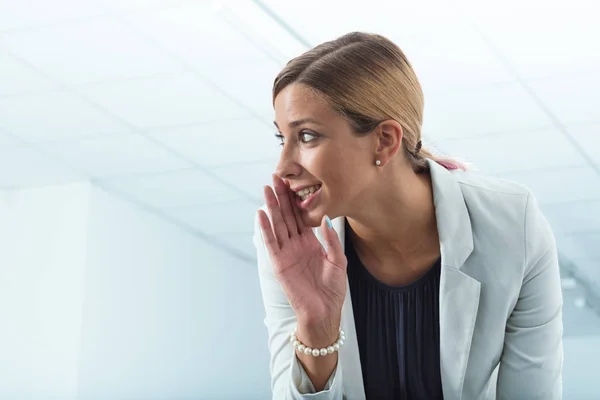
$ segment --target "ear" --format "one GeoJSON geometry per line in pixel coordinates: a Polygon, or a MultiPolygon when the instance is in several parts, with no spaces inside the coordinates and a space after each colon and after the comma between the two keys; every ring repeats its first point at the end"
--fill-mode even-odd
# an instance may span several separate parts
{"type": "Polygon", "coordinates": [[[389,162],[396,154],[402,145],[403,135],[403,130],[400,124],[394,120],[386,120],[381,123],[376,130],[377,143],[376,154],[376,159],[381,161],[382,166],[389,162]]]}

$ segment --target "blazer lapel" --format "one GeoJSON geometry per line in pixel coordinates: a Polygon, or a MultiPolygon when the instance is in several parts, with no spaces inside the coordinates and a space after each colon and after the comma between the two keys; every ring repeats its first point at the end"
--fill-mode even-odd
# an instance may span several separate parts
{"type": "Polygon", "coordinates": [[[473,238],[470,219],[459,184],[449,171],[436,163],[428,160],[433,184],[434,200],[440,242],[442,266],[441,271],[439,300],[440,332],[440,364],[444,399],[461,399],[475,322],[478,310],[480,291],[480,282],[463,272],[461,268],[473,250],[473,238]]]}

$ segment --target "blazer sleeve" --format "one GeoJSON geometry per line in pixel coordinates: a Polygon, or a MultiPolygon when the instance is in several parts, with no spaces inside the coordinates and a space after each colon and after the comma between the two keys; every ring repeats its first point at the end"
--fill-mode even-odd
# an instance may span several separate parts
{"type": "Polygon", "coordinates": [[[555,400],[562,399],[563,334],[562,311],[563,301],[555,239],[549,224],[543,215],[531,193],[527,199],[525,223],[525,248],[524,271],[521,290],[515,307],[508,319],[505,334],[504,348],[500,364],[497,387],[497,399],[555,400]]]}
{"type": "MultiPolygon", "coordinates": [[[[264,322],[268,333],[268,344],[270,355],[270,367],[272,396],[272,400],[342,400],[342,368],[336,367],[323,391],[316,393],[311,381],[296,356],[295,351],[289,339],[290,333],[294,330],[296,323],[295,314],[281,286],[274,275],[272,263],[261,232],[257,216],[255,216],[253,241],[256,248],[259,279],[262,297],[266,315],[264,322]]],[[[263,211],[267,212],[264,206],[263,211]]]]}

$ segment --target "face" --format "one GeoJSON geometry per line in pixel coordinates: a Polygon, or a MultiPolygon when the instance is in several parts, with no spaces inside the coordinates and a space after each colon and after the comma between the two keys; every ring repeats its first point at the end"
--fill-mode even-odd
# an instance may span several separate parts
{"type": "Polygon", "coordinates": [[[292,84],[280,92],[274,102],[275,120],[282,146],[280,160],[276,171],[277,175],[288,182],[290,187],[296,194],[295,199],[302,212],[305,223],[313,227],[319,225],[323,216],[327,215],[332,218],[348,214],[353,207],[359,206],[374,177],[375,150],[377,146],[372,135],[360,136],[354,134],[349,123],[331,108],[326,100],[305,86],[292,84]]]}

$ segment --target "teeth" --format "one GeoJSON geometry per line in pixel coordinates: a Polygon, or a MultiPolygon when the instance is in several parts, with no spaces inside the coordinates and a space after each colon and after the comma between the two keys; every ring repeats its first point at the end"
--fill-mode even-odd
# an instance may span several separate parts
{"type": "Polygon", "coordinates": [[[297,192],[297,194],[302,200],[306,200],[310,195],[319,189],[321,185],[316,185],[306,188],[305,188],[297,192]]]}

